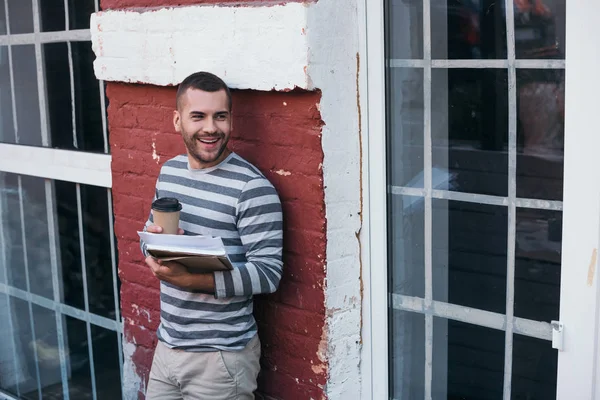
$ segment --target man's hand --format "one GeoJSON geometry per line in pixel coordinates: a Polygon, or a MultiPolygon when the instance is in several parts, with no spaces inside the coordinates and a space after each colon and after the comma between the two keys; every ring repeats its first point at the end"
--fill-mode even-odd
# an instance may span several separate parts
{"type": "MultiPolygon", "coordinates": [[[[160,234],[163,230],[162,227],[155,225],[151,225],[146,228],[146,230],[147,232],[160,234]]],[[[182,228],[178,228],[178,235],[182,235],[184,234],[184,230],[182,228]]]]}
{"type": "Polygon", "coordinates": [[[215,285],[214,274],[210,272],[204,273],[190,273],[185,266],[175,261],[167,262],[163,262],[152,257],[148,256],[145,261],[150,268],[155,277],[161,280],[183,289],[199,291],[205,293],[214,294],[215,290],[215,285]]]}
{"type": "Polygon", "coordinates": [[[189,278],[191,274],[187,270],[182,264],[173,261],[171,262],[164,262],[157,260],[151,256],[148,256],[145,260],[146,263],[150,268],[155,277],[162,281],[165,281],[173,285],[183,288],[187,288],[190,280],[189,278]]]}

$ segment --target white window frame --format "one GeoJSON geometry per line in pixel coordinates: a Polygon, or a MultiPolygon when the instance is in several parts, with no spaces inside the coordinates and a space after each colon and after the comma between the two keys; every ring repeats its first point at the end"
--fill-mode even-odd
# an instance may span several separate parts
{"type": "MultiPolygon", "coordinates": [[[[600,27],[593,11],[600,11],[600,4],[592,0],[566,2],[566,87],[563,222],[563,240],[560,319],[564,326],[563,350],[559,352],[558,382],[557,399],[571,399],[576,387],[581,399],[600,399],[600,291],[597,253],[600,248],[600,158],[596,155],[600,147],[600,136],[597,132],[597,98],[600,90],[600,51],[596,43],[600,27]]],[[[362,59],[367,72],[361,77],[363,121],[363,165],[365,189],[364,197],[365,215],[363,233],[363,277],[364,281],[363,314],[363,382],[362,399],[389,399],[388,342],[388,307],[391,300],[388,292],[387,259],[386,148],[384,7],[381,1],[361,0],[359,4],[359,17],[362,59]]],[[[560,62],[550,62],[548,67],[560,66],[560,62]]],[[[426,390],[425,399],[431,398],[431,392],[426,390]]],[[[415,67],[421,61],[415,60],[415,67]]]]}
{"type": "MultiPolygon", "coordinates": [[[[72,42],[91,40],[90,29],[70,30],[68,0],[64,0],[65,16],[65,30],[56,32],[41,32],[40,0],[31,0],[34,32],[23,34],[11,34],[8,2],[0,2],[7,17],[7,34],[0,36],[0,46],[7,46],[10,75],[14,129],[18,133],[18,124],[16,116],[15,88],[11,46],[32,44],[35,48],[40,119],[41,147],[26,146],[18,144],[0,143],[0,172],[32,176],[45,179],[46,203],[48,214],[48,231],[50,243],[53,281],[53,298],[49,299],[8,285],[6,268],[4,268],[4,283],[0,283],[0,296],[6,296],[10,305],[11,298],[17,298],[32,304],[55,311],[62,385],[64,398],[69,400],[68,381],[69,367],[65,348],[66,334],[63,317],[68,316],[86,322],[93,399],[97,398],[91,336],[91,324],[116,332],[119,351],[119,365],[122,382],[123,371],[122,334],[123,330],[118,299],[116,253],[113,225],[111,156],[109,151],[104,83],[100,80],[98,95],[100,99],[104,154],[99,154],[50,148],[48,109],[44,68],[43,43],[67,43],[73,126],[73,143],[77,148],[77,136],[75,118],[74,70],[72,52],[72,42]],[[111,240],[111,252],[115,315],[113,319],[91,313],[89,307],[82,217],[81,184],[98,186],[107,188],[109,236],[111,240]],[[53,179],[76,183],[76,191],[84,296],[84,311],[63,303],[60,285],[59,255],[56,251],[58,244],[53,179]]],[[[19,175],[19,197],[23,208],[23,192],[19,175]]],[[[94,0],[95,12],[99,11],[99,0],[94,0]]],[[[0,398],[13,398],[5,393],[0,393],[0,398]]],[[[0,234],[0,247],[3,241],[0,234]]],[[[0,198],[0,210],[3,203],[0,198]]],[[[21,222],[24,217],[21,210],[21,222]]]]}

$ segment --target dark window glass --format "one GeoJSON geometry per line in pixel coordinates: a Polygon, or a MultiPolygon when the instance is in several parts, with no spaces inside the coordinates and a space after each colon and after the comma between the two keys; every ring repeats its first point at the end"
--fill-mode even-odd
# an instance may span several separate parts
{"type": "Polygon", "coordinates": [[[390,398],[412,400],[420,400],[424,398],[425,341],[425,316],[420,314],[392,309],[391,314],[390,344],[390,398]]]}
{"type": "Polygon", "coordinates": [[[432,397],[436,399],[450,399],[454,400],[465,399],[490,400],[499,400],[503,398],[505,332],[475,325],[434,317],[433,327],[434,331],[433,358],[432,397]]]}
{"type": "Polygon", "coordinates": [[[424,198],[412,196],[402,196],[391,194],[389,200],[389,212],[390,224],[389,241],[391,273],[389,290],[393,293],[412,296],[423,297],[425,288],[424,276],[424,198]]]}
{"type": "Polygon", "coordinates": [[[565,55],[565,28],[566,0],[545,0],[541,1],[514,1],[515,25],[515,39],[516,57],[526,59],[564,59],[565,55]]]}
{"type": "Polygon", "coordinates": [[[468,1],[462,0],[431,0],[432,59],[503,59],[507,57],[506,28],[504,2],[495,0],[468,1]]]}
{"type": "Polygon", "coordinates": [[[433,69],[432,74],[432,153],[433,160],[432,183],[434,189],[443,189],[455,191],[504,196],[508,195],[508,107],[508,94],[507,71],[498,69],[433,69]]]}
{"type": "Polygon", "coordinates": [[[505,313],[506,307],[507,230],[508,220],[506,207],[433,199],[433,235],[434,289],[433,296],[435,300],[501,313],[505,313]]]}
{"type": "Polygon", "coordinates": [[[562,212],[558,211],[525,209],[518,208],[516,222],[516,250],[515,273],[515,303],[514,310],[515,316],[540,321],[548,322],[559,319],[561,267],[562,239],[562,212]]]}

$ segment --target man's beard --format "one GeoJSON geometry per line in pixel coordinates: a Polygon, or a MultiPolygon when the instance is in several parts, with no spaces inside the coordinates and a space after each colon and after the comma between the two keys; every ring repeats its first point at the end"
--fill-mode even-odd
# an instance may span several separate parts
{"type": "Polygon", "coordinates": [[[209,163],[213,162],[219,158],[227,148],[228,139],[225,141],[225,135],[219,131],[218,133],[211,135],[203,135],[196,133],[190,137],[186,135],[182,135],[184,139],[184,143],[189,153],[193,158],[202,163],[209,163]],[[210,159],[205,158],[195,149],[201,137],[206,139],[211,138],[217,138],[222,140],[221,146],[217,152],[213,153],[215,156],[211,155],[210,159]]]}

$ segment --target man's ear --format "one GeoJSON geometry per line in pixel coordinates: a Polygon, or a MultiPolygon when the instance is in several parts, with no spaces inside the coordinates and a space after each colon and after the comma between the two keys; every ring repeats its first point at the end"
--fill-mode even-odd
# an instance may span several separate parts
{"type": "Polygon", "coordinates": [[[175,131],[179,133],[181,132],[181,116],[178,110],[174,110],[173,115],[173,123],[175,131]]]}

